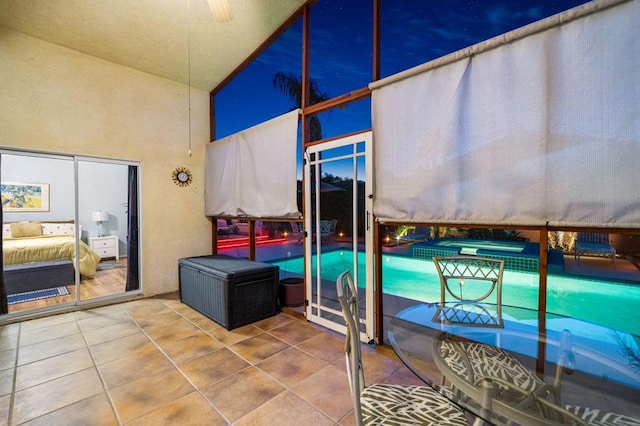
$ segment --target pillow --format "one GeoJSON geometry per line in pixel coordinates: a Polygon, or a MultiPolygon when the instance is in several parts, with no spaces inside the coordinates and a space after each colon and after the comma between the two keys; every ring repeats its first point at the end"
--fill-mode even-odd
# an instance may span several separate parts
{"type": "Polygon", "coordinates": [[[40,222],[25,222],[21,223],[13,223],[10,225],[12,238],[33,237],[42,236],[42,226],[40,222]]]}

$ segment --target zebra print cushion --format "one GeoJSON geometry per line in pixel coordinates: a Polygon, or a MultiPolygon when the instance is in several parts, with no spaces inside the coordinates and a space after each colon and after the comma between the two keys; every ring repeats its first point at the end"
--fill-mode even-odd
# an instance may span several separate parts
{"type": "Polygon", "coordinates": [[[470,342],[455,342],[448,340],[442,340],[440,349],[442,357],[450,368],[458,375],[473,383],[480,377],[497,377],[515,385],[526,392],[537,392],[548,387],[541,379],[527,369],[516,359],[504,350],[485,344],[470,342]],[[470,364],[472,371],[467,370],[470,364]],[[468,362],[463,359],[465,355],[468,362]]]}
{"type": "Polygon", "coordinates": [[[635,418],[621,414],[603,411],[599,409],[592,409],[585,407],[566,405],[566,410],[574,414],[585,421],[590,425],[605,426],[640,426],[640,418],[635,418]]]}
{"type": "Polygon", "coordinates": [[[455,425],[468,426],[467,420],[462,410],[432,388],[420,386],[402,386],[382,384],[375,384],[366,388],[361,395],[362,416],[364,424],[375,425],[455,425]]]}

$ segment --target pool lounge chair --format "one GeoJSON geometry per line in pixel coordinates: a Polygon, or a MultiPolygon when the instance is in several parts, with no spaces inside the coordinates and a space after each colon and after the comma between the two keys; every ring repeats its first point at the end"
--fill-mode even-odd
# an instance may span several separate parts
{"type": "Polygon", "coordinates": [[[575,246],[575,258],[579,266],[580,262],[580,255],[595,256],[604,256],[612,258],[613,268],[616,268],[615,260],[616,258],[616,252],[614,247],[609,242],[608,234],[604,233],[582,233],[582,232],[577,235],[575,246]]]}

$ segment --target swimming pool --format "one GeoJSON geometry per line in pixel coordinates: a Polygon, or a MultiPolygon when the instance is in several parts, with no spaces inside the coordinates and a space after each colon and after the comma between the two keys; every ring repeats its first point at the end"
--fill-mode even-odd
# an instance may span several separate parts
{"type": "Polygon", "coordinates": [[[422,242],[415,245],[415,247],[426,246],[451,247],[456,249],[459,254],[477,254],[478,250],[493,250],[503,252],[521,253],[527,249],[530,243],[515,241],[498,241],[484,240],[462,239],[450,239],[438,239],[422,242]]]}
{"type": "MultiPolygon", "coordinates": [[[[548,275],[547,292],[547,309],[549,313],[587,321],[640,336],[640,286],[606,281],[601,281],[555,275],[548,275]]],[[[439,276],[432,261],[385,254],[383,258],[383,291],[388,294],[426,302],[436,302],[440,300],[439,276]]],[[[503,305],[517,306],[536,310],[538,301],[538,274],[505,269],[503,277],[503,305]]],[[[324,253],[321,258],[323,279],[334,281],[351,263],[351,251],[336,250],[324,253]]],[[[303,261],[301,257],[274,262],[281,270],[297,274],[303,274],[303,261]]],[[[359,286],[364,287],[365,265],[365,253],[358,253],[358,264],[359,286]]],[[[315,272],[315,256],[313,266],[315,272]]]]}
{"type": "MultiPolygon", "coordinates": [[[[439,238],[437,239],[420,242],[411,245],[410,252],[412,257],[430,261],[435,256],[472,255],[488,257],[503,260],[506,269],[537,273],[539,269],[539,243],[507,240],[485,240],[458,238],[439,238]]],[[[556,256],[550,252],[548,262],[549,272],[557,273],[562,271],[562,256],[556,256]]]]}

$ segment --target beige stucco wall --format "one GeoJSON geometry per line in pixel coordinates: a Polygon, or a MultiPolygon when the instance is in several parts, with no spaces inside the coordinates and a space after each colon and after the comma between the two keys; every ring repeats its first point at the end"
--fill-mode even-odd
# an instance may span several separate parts
{"type": "Polygon", "coordinates": [[[145,296],[178,290],[177,260],[182,257],[211,253],[211,223],[204,215],[204,149],[208,140],[209,94],[192,88],[190,96],[188,87],[8,30],[0,28],[0,147],[18,147],[27,149],[139,161],[141,165],[142,275],[145,296]],[[193,174],[194,180],[190,187],[182,188],[172,183],[171,172],[178,166],[187,167],[193,174]],[[192,156],[188,157],[189,137],[189,97],[191,101],[191,140],[192,156]]]}

